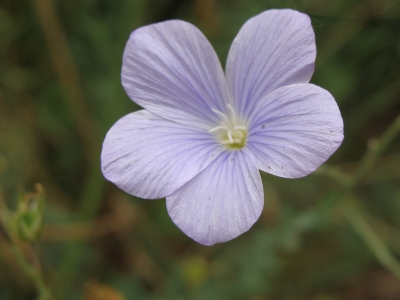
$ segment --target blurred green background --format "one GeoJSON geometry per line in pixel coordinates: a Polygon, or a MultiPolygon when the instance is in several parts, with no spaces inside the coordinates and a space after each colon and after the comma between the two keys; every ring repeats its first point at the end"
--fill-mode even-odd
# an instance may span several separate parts
{"type": "Polygon", "coordinates": [[[34,183],[44,185],[46,202],[42,235],[38,241],[25,242],[11,235],[3,224],[0,234],[0,299],[35,299],[37,294],[33,280],[16,257],[8,237],[34,267],[42,270],[44,280],[55,299],[301,299],[324,300],[349,299],[400,299],[400,269],[396,259],[400,256],[400,154],[399,124],[390,126],[400,112],[400,0],[66,0],[0,0],[0,196],[14,210],[23,185],[26,191],[34,191],[34,183]],[[165,200],[145,201],[126,194],[104,179],[100,171],[100,150],[105,133],[121,116],[140,108],[127,97],[120,83],[122,52],[131,31],[140,26],[169,19],[182,19],[194,23],[210,40],[224,65],[231,42],[243,23],[252,16],[271,8],[293,8],[309,14],[315,31],[318,51],[315,74],[311,81],[330,91],[338,102],[345,123],[345,138],[341,147],[319,171],[303,179],[291,180],[262,174],[265,192],[265,208],[258,222],[246,233],[232,241],[211,247],[199,245],[184,235],[171,221],[166,211],[165,200]],[[382,134],[385,143],[378,144],[382,134]]]}

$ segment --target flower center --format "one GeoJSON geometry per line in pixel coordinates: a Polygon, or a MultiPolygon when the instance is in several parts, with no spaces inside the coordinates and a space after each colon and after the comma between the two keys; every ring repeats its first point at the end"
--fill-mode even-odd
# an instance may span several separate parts
{"type": "Polygon", "coordinates": [[[228,115],[221,112],[213,108],[212,111],[221,117],[221,122],[219,126],[214,127],[209,130],[210,133],[214,133],[220,143],[229,149],[240,149],[244,147],[246,143],[247,132],[247,128],[244,124],[238,117],[232,106],[229,104],[227,104],[229,111],[228,115]]]}

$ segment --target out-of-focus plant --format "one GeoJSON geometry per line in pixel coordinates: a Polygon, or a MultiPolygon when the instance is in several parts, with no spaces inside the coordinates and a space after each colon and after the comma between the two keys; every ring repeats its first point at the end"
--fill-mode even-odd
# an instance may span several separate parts
{"type": "Polygon", "coordinates": [[[367,173],[371,171],[375,164],[377,159],[398,136],[400,132],[400,115],[398,115],[392,123],[379,139],[374,139],[370,141],[369,147],[363,158],[360,161],[354,171],[351,175],[344,174],[337,169],[327,166],[322,166],[319,170],[319,174],[324,174],[334,179],[343,187],[342,191],[338,193],[344,215],[352,226],[356,230],[373,252],[380,263],[394,274],[400,281],[400,263],[386,246],[379,236],[370,227],[368,223],[362,215],[361,204],[352,191],[357,186],[367,173]]]}
{"type": "Polygon", "coordinates": [[[40,184],[35,184],[35,193],[30,192],[26,193],[21,189],[18,196],[16,211],[9,210],[3,201],[1,202],[0,213],[0,218],[7,231],[11,238],[15,240],[18,239],[27,242],[35,241],[39,238],[42,231],[43,223],[43,217],[45,202],[45,196],[43,186],[40,184]]]}
{"type": "Polygon", "coordinates": [[[38,299],[43,300],[49,300],[51,294],[44,281],[41,270],[40,263],[32,243],[38,240],[42,231],[43,223],[43,218],[45,203],[45,193],[42,184],[35,184],[35,192],[24,192],[21,188],[17,197],[17,202],[15,210],[10,210],[7,206],[3,198],[0,197],[0,224],[7,238],[11,248],[22,269],[33,281],[37,289],[38,295],[38,299]],[[28,250],[33,261],[27,258],[26,254],[24,253],[23,248],[28,250]]]}
{"type": "Polygon", "coordinates": [[[116,299],[290,299],[340,299],[363,300],[369,298],[387,300],[400,299],[399,264],[397,260],[400,253],[400,145],[398,126],[400,79],[400,2],[391,0],[147,0],[106,1],[102,0],[0,0],[0,186],[12,211],[2,206],[2,228],[0,236],[0,300],[32,299],[39,291],[47,298],[49,288],[56,299],[89,299],[107,295],[116,299]],[[271,8],[290,8],[309,14],[316,37],[318,53],[315,72],[311,82],[330,91],[337,101],[343,116],[345,138],[339,150],[314,175],[296,180],[283,180],[261,172],[265,195],[265,207],[258,221],[247,234],[227,243],[207,248],[193,243],[173,225],[161,201],[144,203],[119,191],[103,179],[98,158],[106,131],[122,116],[139,108],[128,99],[121,85],[121,58],[126,41],[133,30],[141,26],[170,19],[181,19],[196,25],[212,43],[222,64],[226,61],[230,44],[243,23],[252,16],[271,8]],[[39,226],[39,205],[21,204],[18,212],[18,197],[13,204],[13,193],[20,183],[28,186],[39,181],[46,187],[46,208],[43,212],[43,225],[39,226]]]}

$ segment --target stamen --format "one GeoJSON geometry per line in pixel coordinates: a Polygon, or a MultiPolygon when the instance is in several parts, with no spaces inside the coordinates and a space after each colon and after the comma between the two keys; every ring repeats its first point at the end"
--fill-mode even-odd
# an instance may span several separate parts
{"type": "Polygon", "coordinates": [[[216,109],[212,109],[214,108],[210,109],[215,113],[219,115],[228,123],[229,123],[229,119],[225,114],[220,111],[216,109]]]}
{"type": "Polygon", "coordinates": [[[211,110],[215,113],[221,115],[219,116],[225,117],[225,114],[224,114],[220,111],[216,109],[212,108],[211,110]]]}
{"type": "Polygon", "coordinates": [[[211,132],[214,132],[221,129],[228,130],[225,126],[217,126],[213,128],[207,131],[211,132]]]}
{"type": "Polygon", "coordinates": [[[234,119],[236,119],[236,113],[232,106],[228,103],[227,106],[231,113],[234,119]]]}
{"type": "Polygon", "coordinates": [[[220,111],[212,108],[211,110],[217,115],[221,118],[219,123],[220,125],[213,127],[207,131],[211,133],[218,132],[214,134],[219,141],[221,145],[225,145],[229,149],[240,149],[244,147],[246,143],[247,130],[247,126],[241,124],[243,124],[239,119],[232,105],[227,102],[227,109],[226,113],[220,111]]]}
{"type": "Polygon", "coordinates": [[[228,134],[228,138],[230,142],[231,143],[235,142],[233,140],[231,129],[230,131],[229,129],[228,134]]]}

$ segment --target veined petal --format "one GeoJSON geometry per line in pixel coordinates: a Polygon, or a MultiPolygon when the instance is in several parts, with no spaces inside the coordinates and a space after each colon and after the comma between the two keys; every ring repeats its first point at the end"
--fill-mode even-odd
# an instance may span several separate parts
{"type": "Polygon", "coordinates": [[[161,118],[146,110],[142,110],[130,114],[117,121],[107,134],[103,146],[101,157],[102,170],[105,177],[127,193],[143,198],[153,199],[167,196],[175,191],[208,166],[221,152],[221,148],[209,133],[161,118]]]}
{"type": "Polygon", "coordinates": [[[249,230],[259,217],[263,207],[263,189],[260,175],[250,151],[244,149],[240,151],[230,151],[222,153],[217,160],[212,163],[206,169],[167,198],[167,209],[173,221],[183,232],[196,241],[205,245],[212,245],[230,240],[249,230]]]}
{"type": "Polygon", "coordinates": [[[210,125],[219,121],[219,116],[214,113],[212,109],[225,112],[228,99],[228,90],[225,76],[217,56],[211,45],[202,33],[193,25],[183,21],[173,20],[142,27],[132,33],[126,46],[123,58],[122,75],[122,83],[127,93],[132,100],[155,114],[174,121],[199,128],[209,129],[210,125]]]}
{"type": "Polygon", "coordinates": [[[270,92],[282,86],[299,83],[308,83],[313,74],[316,55],[315,37],[309,17],[302,13],[288,9],[282,10],[268,10],[252,18],[245,23],[234,40],[228,56],[226,68],[227,78],[237,109],[245,118],[252,112],[259,101],[270,92]]]}
{"type": "Polygon", "coordinates": [[[343,121],[337,105],[331,94],[325,90],[312,84],[298,84],[280,88],[263,98],[255,112],[248,137],[248,146],[255,156],[258,168],[264,171],[281,177],[294,178],[302,177],[314,171],[332,155],[340,145],[343,139],[343,121]]]}

